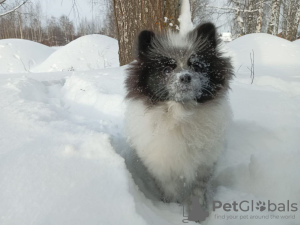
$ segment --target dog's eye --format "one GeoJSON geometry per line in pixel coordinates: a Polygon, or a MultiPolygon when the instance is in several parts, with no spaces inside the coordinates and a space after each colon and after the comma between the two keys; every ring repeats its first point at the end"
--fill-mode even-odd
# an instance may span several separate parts
{"type": "Polygon", "coordinates": [[[170,74],[173,70],[174,69],[169,66],[168,66],[164,68],[163,71],[164,74],[170,74]]]}
{"type": "Polygon", "coordinates": [[[202,72],[203,70],[202,66],[195,64],[193,65],[192,66],[193,70],[196,72],[202,72]]]}

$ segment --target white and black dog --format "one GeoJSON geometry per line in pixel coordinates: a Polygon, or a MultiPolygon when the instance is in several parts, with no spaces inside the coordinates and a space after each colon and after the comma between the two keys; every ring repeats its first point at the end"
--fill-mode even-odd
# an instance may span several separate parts
{"type": "Polygon", "coordinates": [[[199,196],[200,202],[205,205],[205,195],[208,182],[215,164],[222,150],[225,128],[231,116],[231,111],[226,97],[229,87],[229,82],[233,75],[233,70],[230,58],[224,56],[219,48],[220,42],[217,35],[215,26],[211,23],[205,23],[197,27],[185,36],[176,33],[156,34],[151,31],[143,31],[138,35],[137,58],[129,67],[126,82],[127,93],[126,128],[129,143],[154,179],[161,192],[163,200],[185,203],[193,195],[199,196]]]}

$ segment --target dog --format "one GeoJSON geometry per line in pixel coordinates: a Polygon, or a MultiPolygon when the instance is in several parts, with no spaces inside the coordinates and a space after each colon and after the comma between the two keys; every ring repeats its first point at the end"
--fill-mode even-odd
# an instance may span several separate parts
{"type": "Polygon", "coordinates": [[[225,129],[231,117],[231,112],[227,97],[230,81],[233,75],[233,69],[230,57],[224,55],[220,47],[221,42],[218,37],[215,26],[211,23],[203,23],[184,36],[177,33],[156,34],[152,31],[144,30],[139,34],[137,42],[136,60],[130,64],[127,70],[128,75],[125,80],[127,109],[125,115],[125,124],[128,142],[140,160],[154,179],[160,191],[162,201],[185,203],[193,196],[199,197],[199,201],[202,205],[206,205],[207,186],[211,177],[212,173],[223,147],[225,129]]]}

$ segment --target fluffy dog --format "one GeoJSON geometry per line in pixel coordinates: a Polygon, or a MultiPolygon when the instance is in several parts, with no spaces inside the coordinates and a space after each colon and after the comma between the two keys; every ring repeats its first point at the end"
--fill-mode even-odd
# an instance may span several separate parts
{"type": "Polygon", "coordinates": [[[200,201],[204,206],[207,186],[215,164],[222,150],[225,128],[231,116],[230,108],[226,96],[229,89],[229,82],[233,75],[233,71],[230,58],[224,56],[220,49],[220,43],[215,26],[211,23],[205,23],[197,27],[185,36],[176,33],[156,34],[151,31],[143,31],[139,34],[137,46],[137,58],[129,67],[126,82],[127,95],[126,128],[129,143],[154,179],[161,192],[161,198],[166,201],[185,202],[193,195],[199,196],[200,201]]]}

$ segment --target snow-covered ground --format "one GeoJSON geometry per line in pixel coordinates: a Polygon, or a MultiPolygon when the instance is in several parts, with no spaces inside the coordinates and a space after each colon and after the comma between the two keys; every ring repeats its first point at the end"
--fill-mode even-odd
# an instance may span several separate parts
{"type": "Polygon", "coordinates": [[[296,39],[298,40],[293,41],[294,44],[300,45],[300,39],[296,39]]]}
{"type": "Polygon", "coordinates": [[[37,65],[41,63],[46,59],[56,50],[38,43],[26,40],[14,39],[5,39],[0,41],[0,73],[14,73],[27,72],[37,65]]]}
{"type": "Polygon", "coordinates": [[[119,66],[118,49],[118,41],[112,38],[106,36],[100,35],[89,35],[79,38],[65,46],[60,48],[49,57],[42,63],[33,69],[32,72],[42,72],[65,71],[84,71],[88,70],[115,67],[119,66]]]}
{"type": "MultiPolygon", "coordinates": [[[[174,203],[168,204],[146,198],[136,185],[122,158],[129,149],[123,134],[124,104],[124,89],[123,85],[126,67],[118,67],[117,58],[116,41],[97,35],[80,38],[53,53],[53,49],[31,42],[19,40],[0,40],[0,197],[0,225],[32,224],[37,225],[76,225],[143,224],[174,225],[183,223],[182,207],[174,203]],[[21,65],[30,63],[30,69],[23,70],[21,65]],[[103,49],[104,57],[100,54],[103,49]]],[[[300,45],[279,38],[264,34],[254,34],[239,38],[227,45],[235,56],[236,74],[229,97],[233,109],[234,119],[228,131],[226,147],[218,165],[214,179],[216,187],[215,199],[224,203],[244,200],[280,202],[289,202],[300,204],[300,72],[300,45]],[[254,79],[252,85],[250,55],[254,53],[254,79]]],[[[287,225],[300,225],[300,215],[299,210],[295,212],[227,212],[220,210],[212,213],[203,224],[215,225],[232,224],[254,225],[258,224],[287,225]],[[295,219],[226,219],[216,218],[216,215],[234,216],[257,215],[295,215],[295,219]]]]}
{"type": "Polygon", "coordinates": [[[28,40],[8,39],[0,40],[0,73],[41,72],[72,71],[83,71],[115,67],[119,67],[118,48],[118,41],[112,38],[102,35],[98,35],[89,35],[79,38],[63,47],[49,47],[28,40]]]}

